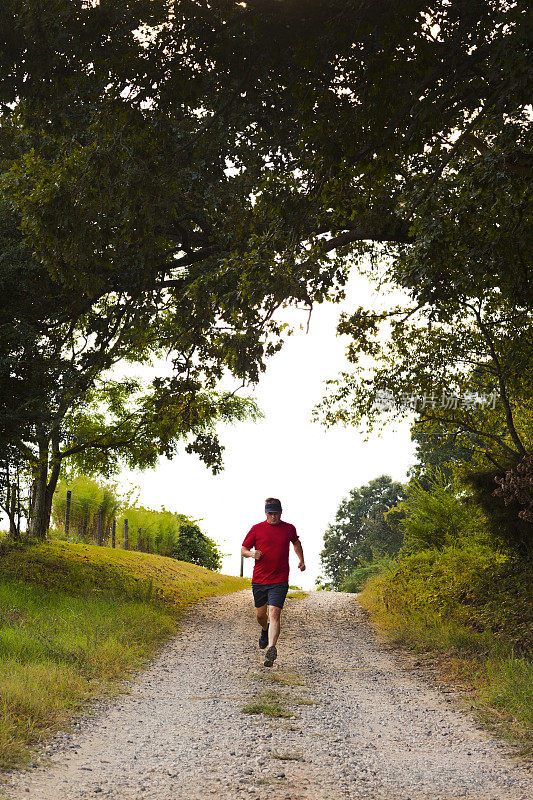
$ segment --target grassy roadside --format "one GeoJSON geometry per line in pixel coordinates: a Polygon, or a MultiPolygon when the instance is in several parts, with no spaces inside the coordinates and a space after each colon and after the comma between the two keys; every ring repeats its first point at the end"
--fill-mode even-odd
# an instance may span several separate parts
{"type": "Polygon", "coordinates": [[[248,581],[211,572],[200,567],[160,556],[64,542],[53,542],[26,547],[3,547],[0,556],[0,767],[8,768],[27,763],[32,747],[54,730],[66,724],[87,699],[116,691],[120,681],[142,666],[156,652],[158,645],[177,630],[179,611],[189,604],[206,596],[239,590],[249,585],[248,581]]]}
{"type": "Polygon", "coordinates": [[[443,551],[427,551],[405,558],[387,571],[369,579],[359,598],[378,630],[391,644],[420,653],[436,675],[463,688],[472,711],[485,725],[517,747],[524,757],[533,757],[533,666],[532,655],[533,625],[532,570],[501,558],[498,562],[481,551],[447,548],[443,551]]]}

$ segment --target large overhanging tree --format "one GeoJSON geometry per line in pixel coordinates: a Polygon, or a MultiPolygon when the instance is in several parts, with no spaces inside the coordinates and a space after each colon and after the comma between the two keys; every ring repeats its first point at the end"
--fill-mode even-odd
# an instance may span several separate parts
{"type": "MultiPolygon", "coordinates": [[[[443,180],[458,179],[468,201],[478,191],[493,192],[499,223],[490,227],[490,241],[481,252],[465,227],[464,256],[457,263],[452,279],[474,279],[530,303],[531,291],[524,236],[515,236],[526,201],[524,186],[530,170],[524,119],[527,59],[524,3],[490,2],[308,2],[247,2],[66,2],[34,3],[12,0],[1,7],[0,38],[5,41],[1,61],[1,193],[31,262],[59,286],[58,294],[82,330],[89,317],[105,342],[97,310],[111,327],[114,312],[128,315],[137,334],[164,309],[166,348],[176,354],[176,377],[153,388],[176,390],[184,370],[209,364],[209,375],[196,376],[210,389],[227,368],[241,381],[257,380],[266,355],[279,345],[275,309],[290,300],[312,305],[342,285],[348,268],[343,256],[384,243],[393,256],[411,254],[396,279],[425,298],[449,262],[427,264],[416,255],[441,252],[447,232],[431,222],[443,209],[440,199],[443,180]],[[511,241],[515,248],[513,260],[503,257],[511,241]]],[[[21,427],[29,425],[20,403],[16,409],[21,427]]],[[[47,331],[56,324],[57,310],[47,316],[47,331]]]]}
{"type": "MultiPolygon", "coordinates": [[[[213,289],[211,278],[228,290],[256,289],[252,302],[277,287],[280,297],[306,298],[306,279],[325,288],[335,276],[327,253],[367,240],[405,244],[428,238],[428,229],[418,230],[433,213],[442,176],[457,172],[477,187],[492,177],[497,198],[521,196],[531,168],[525,125],[528,96],[527,4],[485,0],[428,3],[373,0],[358,2],[264,2],[86,2],[35,4],[12,0],[4,14],[4,35],[11,43],[4,55],[3,100],[17,105],[5,118],[4,133],[11,144],[15,132],[24,133],[10,151],[11,166],[5,187],[21,212],[24,234],[48,268],[98,286],[114,281],[121,265],[122,282],[138,289],[140,281],[172,281],[177,262],[213,289]]],[[[527,264],[521,265],[518,281],[507,263],[493,262],[464,264],[464,270],[529,291],[527,264]]]]}

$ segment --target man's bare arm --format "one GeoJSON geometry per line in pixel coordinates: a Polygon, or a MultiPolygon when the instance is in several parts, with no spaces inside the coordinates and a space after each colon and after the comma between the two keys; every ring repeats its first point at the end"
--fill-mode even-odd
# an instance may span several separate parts
{"type": "Polygon", "coordinates": [[[298,568],[303,572],[306,568],[304,558],[303,549],[299,539],[292,543],[294,548],[297,557],[298,555],[299,561],[298,568]]]}
{"type": "Polygon", "coordinates": [[[259,550],[253,550],[253,551],[243,546],[241,546],[241,555],[244,557],[250,557],[256,560],[260,559],[263,553],[259,550]]]}

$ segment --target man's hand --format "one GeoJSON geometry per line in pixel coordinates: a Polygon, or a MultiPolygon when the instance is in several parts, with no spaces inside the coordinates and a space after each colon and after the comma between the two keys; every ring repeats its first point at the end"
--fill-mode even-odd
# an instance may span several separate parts
{"type": "Polygon", "coordinates": [[[302,573],[306,569],[305,565],[303,549],[300,540],[297,538],[295,542],[293,542],[293,546],[296,554],[299,559],[298,567],[302,573]]]}
{"type": "Polygon", "coordinates": [[[241,556],[248,558],[252,558],[255,560],[259,560],[263,555],[260,550],[255,550],[253,551],[243,546],[241,548],[241,556]]]}

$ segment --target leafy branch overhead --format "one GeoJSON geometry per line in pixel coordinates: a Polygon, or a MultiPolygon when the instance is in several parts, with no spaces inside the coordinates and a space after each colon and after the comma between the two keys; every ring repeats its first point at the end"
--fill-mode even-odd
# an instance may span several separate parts
{"type": "Polygon", "coordinates": [[[319,413],[326,423],[342,422],[356,424],[366,420],[370,428],[379,425],[381,420],[415,414],[416,427],[429,433],[434,427],[459,437],[458,443],[493,463],[502,465],[520,457],[532,446],[529,423],[533,345],[531,315],[528,309],[513,306],[498,292],[487,292],[475,301],[463,298],[419,308],[396,310],[388,314],[370,314],[362,309],[342,319],[338,329],[351,337],[347,358],[355,365],[354,370],[330,382],[331,391],[322,404],[319,413]],[[380,394],[389,396],[393,402],[386,409],[379,402],[380,394]],[[473,403],[459,404],[456,399],[462,395],[473,398],[473,403]],[[482,404],[475,399],[490,396],[494,402],[482,404]],[[383,323],[388,323],[386,336],[383,331],[383,323]]]}
{"type": "MultiPolygon", "coordinates": [[[[473,305],[489,302],[488,337],[469,329],[468,347],[489,349],[493,320],[511,314],[516,332],[532,302],[527,225],[531,166],[528,124],[526,4],[475,0],[401,3],[369,0],[350,6],[337,0],[302,3],[255,0],[246,3],[82,2],[36,4],[7,0],[0,15],[0,38],[7,43],[0,58],[0,331],[0,445],[6,458],[27,470],[34,488],[30,512],[34,533],[44,534],[65,449],[64,434],[87,434],[87,442],[68,453],[87,468],[113,471],[119,457],[147,466],[161,453],[173,454],[178,439],[219,470],[222,450],[214,435],[214,422],[256,413],[252,407],[220,392],[221,379],[241,385],[256,382],[284,336],[276,313],[285,303],[312,304],[341,296],[351,265],[369,254],[390,260],[393,278],[436,325],[455,325],[455,297],[473,305]],[[161,356],[172,362],[172,375],[126,402],[102,380],[118,361],[145,365],[161,356]],[[108,412],[90,405],[106,384],[108,412]]],[[[482,385],[498,384],[504,417],[477,424],[473,435],[497,436],[485,451],[498,462],[507,446],[519,454],[529,446],[513,405],[521,385],[510,375],[510,339],[494,349],[503,374],[493,374],[495,355],[481,355],[482,385]]],[[[425,343],[411,330],[398,352],[426,359],[425,343]]],[[[442,328],[444,340],[433,347],[445,359],[456,347],[442,328]]],[[[528,369],[525,334],[519,335],[518,367],[528,369]]],[[[359,324],[360,342],[373,340],[359,324]]],[[[405,380],[425,377],[422,366],[405,380]]],[[[366,324],[378,325],[367,312],[366,324]]]]}

